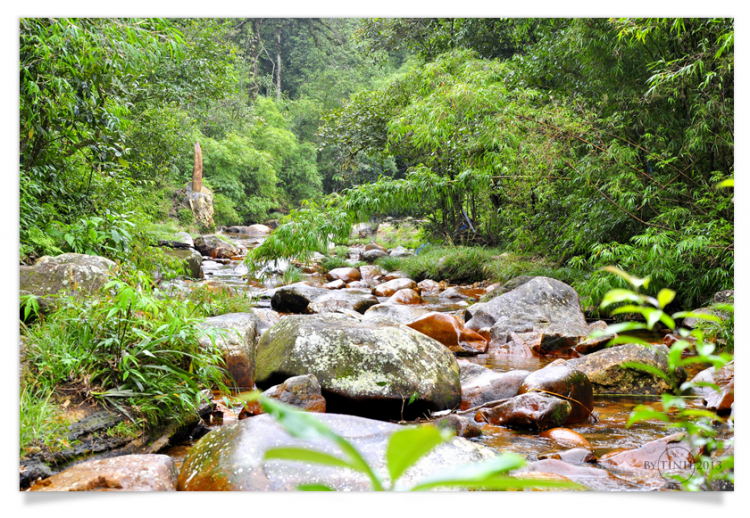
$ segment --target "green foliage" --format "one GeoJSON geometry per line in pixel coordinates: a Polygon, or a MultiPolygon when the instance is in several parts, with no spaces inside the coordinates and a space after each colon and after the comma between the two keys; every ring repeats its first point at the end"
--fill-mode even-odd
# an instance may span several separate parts
{"type": "Polygon", "coordinates": [[[284,271],[281,277],[281,281],[282,285],[287,285],[296,283],[302,281],[302,270],[293,265],[289,265],[284,271]]]}
{"type": "Polygon", "coordinates": [[[60,414],[56,404],[51,400],[52,392],[41,388],[30,388],[28,384],[22,388],[20,399],[20,455],[27,453],[28,449],[37,446],[43,446],[49,450],[55,450],[63,447],[67,436],[65,428],[67,424],[60,414]]]}
{"type": "Polygon", "coordinates": [[[345,255],[344,257],[338,256],[327,256],[322,260],[320,262],[320,267],[324,273],[337,268],[351,267],[351,264],[347,261],[345,255]]]}
{"type": "Polygon", "coordinates": [[[201,348],[197,339],[204,333],[195,326],[201,319],[195,315],[196,307],[179,300],[157,298],[151,289],[149,277],[138,271],[130,275],[131,285],[119,280],[110,281],[99,297],[87,300],[64,298],[59,300],[60,308],[41,323],[26,329],[28,368],[36,386],[48,389],[70,383],[79,384],[85,396],[91,396],[124,410],[123,402],[154,425],[166,417],[195,411],[202,400],[201,390],[213,386],[224,387],[223,353],[216,347],[201,348]]]}
{"type": "MultiPolygon", "coordinates": [[[[190,209],[184,208],[180,208],[177,212],[178,221],[184,226],[190,226],[194,221],[194,217],[193,213],[190,209]]],[[[219,219],[217,216],[217,220],[219,219]]]]}
{"type": "Polygon", "coordinates": [[[495,249],[489,249],[474,247],[445,247],[431,246],[421,251],[418,255],[405,257],[397,261],[391,261],[392,258],[381,258],[376,263],[392,272],[394,268],[407,274],[408,277],[418,281],[425,279],[442,280],[448,280],[455,283],[468,282],[475,282],[485,280],[492,264],[499,251],[495,249]]]}
{"type": "MultiPolygon", "coordinates": [[[[341,449],[343,458],[306,448],[288,447],[268,449],[265,454],[264,460],[290,460],[348,469],[366,474],[374,491],[394,490],[398,479],[411,467],[436,447],[450,440],[453,436],[452,432],[429,425],[405,428],[392,434],[386,449],[386,460],[388,471],[388,482],[384,482],[384,477],[375,471],[352,445],[310,414],[299,410],[256,392],[242,398],[246,400],[259,400],[265,412],[272,415],[291,436],[300,439],[329,439],[341,449]]],[[[581,489],[577,484],[557,481],[539,481],[516,479],[506,475],[510,470],[522,467],[525,463],[522,457],[514,454],[503,454],[489,461],[449,469],[431,476],[410,488],[409,491],[422,491],[437,488],[483,489],[498,490],[541,487],[565,489],[581,489]]],[[[301,485],[297,490],[333,490],[325,485],[301,485]]]]}
{"type": "MultiPolygon", "coordinates": [[[[630,330],[646,329],[651,330],[658,321],[682,338],[670,346],[668,357],[668,371],[664,372],[652,366],[638,363],[628,363],[626,367],[644,370],[665,380],[672,385],[672,394],[661,395],[663,411],[659,411],[648,405],[640,405],[632,410],[627,426],[651,419],[658,419],[686,432],[685,440],[695,459],[695,474],[687,480],[678,475],[671,476],[686,489],[693,491],[704,489],[714,481],[724,479],[734,482],[734,454],[713,460],[710,454],[733,444],[733,438],[727,441],[719,440],[714,422],[733,427],[733,417],[726,420],[710,411],[688,408],[685,398],[696,387],[705,383],[689,381],[681,384],[677,384],[675,372],[679,369],[695,363],[710,363],[717,371],[733,359],[733,355],[726,353],[714,354],[716,344],[708,341],[701,330],[690,331],[676,326],[676,319],[690,317],[718,322],[718,317],[701,313],[679,312],[669,315],[663,309],[674,300],[676,293],[668,289],[662,289],[656,298],[641,294],[639,288],[648,286],[649,278],[640,279],[611,266],[609,271],[623,278],[633,289],[618,289],[609,291],[600,305],[604,308],[617,305],[611,314],[639,314],[646,323],[628,322],[609,326],[608,330],[600,333],[621,333],[619,337],[609,343],[639,343],[647,347],[653,347],[646,341],[621,334],[630,330]]],[[[724,305],[722,309],[733,313],[732,305],[724,305]]],[[[714,390],[721,391],[717,385],[711,385],[714,390]]]]}
{"type": "Polygon", "coordinates": [[[100,255],[115,259],[123,259],[130,253],[132,238],[131,233],[134,225],[130,220],[131,214],[118,214],[106,211],[102,217],[83,218],[78,223],[68,226],[61,224],[49,232],[56,239],[63,251],[92,255],[100,255]]]}

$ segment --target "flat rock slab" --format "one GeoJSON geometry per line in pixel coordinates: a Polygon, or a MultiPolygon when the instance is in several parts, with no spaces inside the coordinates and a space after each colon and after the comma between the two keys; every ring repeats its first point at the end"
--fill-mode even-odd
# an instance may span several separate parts
{"type": "MultiPolygon", "coordinates": [[[[303,447],[337,456],[341,455],[340,449],[330,441],[321,439],[301,440],[292,438],[267,414],[221,427],[198,441],[185,459],[178,482],[178,490],[197,491],[293,491],[300,484],[323,484],[340,491],[365,491],[371,489],[366,475],[351,470],[292,461],[270,461],[263,464],[262,460],[266,450],[277,447],[303,447]]],[[[385,451],[390,434],[405,428],[395,424],[346,415],[322,414],[315,417],[350,442],[376,471],[386,478],[385,451]]],[[[444,469],[491,459],[497,454],[492,450],[461,438],[455,438],[450,442],[438,447],[406,472],[398,482],[397,488],[409,487],[428,476],[444,469]]]]}
{"type": "Polygon", "coordinates": [[[408,327],[388,321],[359,320],[343,315],[332,313],[319,315],[292,315],[283,319],[263,336],[257,347],[256,384],[263,389],[282,382],[292,376],[315,374],[320,383],[330,411],[388,419],[398,419],[404,400],[417,393],[417,400],[406,408],[404,415],[419,416],[427,410],[437,411],[457,407],[461,399],[458,365],[453,355],[440,343],[408,327]]]}
{"type": "Polygon", "coordinates": [[[39,482],[31,487],[30,491],[172,491],[176,490],[177,474],[177,469],[172,458],[166,455],[148,454],[144,455],[127,455],[101,460],[90,461],[79,464],[39,482]]]}

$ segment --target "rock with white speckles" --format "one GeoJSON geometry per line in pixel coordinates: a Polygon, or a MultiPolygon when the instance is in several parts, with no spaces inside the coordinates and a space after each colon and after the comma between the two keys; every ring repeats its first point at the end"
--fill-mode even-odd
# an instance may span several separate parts
{"type": "MultiPolygon", "coordinates": [[[[262,461],[267,449],[281,447],[305,447],[337,456],[341,455],[340,449],[331,441],[324,439],[302,440],[291,438],[269,415],[265,414],[224,426],[210,433],[197,442],[185,459],[178,481],[178,491],[292,491],[300,484],[323,484],[338,491],[363,491],[371,489],[369,479],[363,474],[352,470],[291,461],[262,461]]],[[[386,447],[391,434],[404,428],[400,425],[351,416],[334,414],[323,414],[314,416],[352,444],[376,472],[385,475],[388,471],[384,463],[386,447]]],[[[448,443],[439,446],[406,472],[398,481],[397,488],[408,488],[429,476],[442,470],[488,460],[497,455],[495,451],[462,438],[454,438],[448,443]]]]}
{"type": "Polygon", "coordinates": [[[344,315],[330,313],[319,315],[293,315],[283,319],[269,330],[258,343],[256,361],[256,384],[263,389],[282,382],[289,377],[313,373],[320,382],[329,411],[385,419],[400,419],[403,406],[405,418],[419,417],[428,410],[437,411],[457,407],[461,400],[461,394],[458,365],[454,357],[442,344],[427,336],[398,323],[384,319],[356,320],[344,315]],[[418,398],[410,405],[403,405],[416,392],[418,398]]]}
{"type": "Polygon", "coordinates": [[[45,256],[41,258],[32,266],[20,265],[20,295],[33,295],[46,298],[40,299],[40,308],[43,312],[52,310],[55,305],[53,297],[62,292],[72,292],[88,295],[97,293],[108,281],[110,269],[116,266],[114,262],[104,257],[72,253],[66,253],[55,257],[45,256]]]}
{"type": "MultiPolygon", "coordinates": [[[[212,330],[216,333],[215,339],[216,343],[224,352],[224,358],[227,369],[234,379],[237,387],[251,389],[254,383],[255,359],[255,346],[258,340],[258,329],[262,325],[260,317],[253,313],[231,313],[208,318],[198,326],[203,329],[212,330]]],[[[200,338],[200,344],[204,347],[209,347],[211,342],[211,336],[205,335],[200,338]]]]}
{"type": "Polygon", "coordinates": [[[141,455],[126,455],[107,459],[84,462],[43,480],[32,486],[31,491],[175,491],[177,476],[177,469],[172,458],[166,455],[150,454],[141,455]]]}

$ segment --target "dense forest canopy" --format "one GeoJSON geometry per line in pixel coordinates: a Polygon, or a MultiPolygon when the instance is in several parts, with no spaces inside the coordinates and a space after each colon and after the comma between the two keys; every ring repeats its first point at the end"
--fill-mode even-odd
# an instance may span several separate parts
{"type": "Polygon", "coordinates": [[[192,143],[199,141],[203,149],[206,185],[213,190],[217,225],[250,224],[290,216],[289,225],[252,253],[255,260],[308,253],[323,244],[328,233],[347,235],[352,224],[381,214],[423,216],[432,241],[493,246],[554,261],[593,300],[611,286],[589,272],[609,263],[656,280],[655,286],[678,286],[682,304],[700,304],[718,290],[734,286],[734,212],[732,192],[715,186],[734,175],[734,20],[723,19],[264,19],[22,19],[20,23],[20,201],[21,261],[64,251],[89,251],[124,260],[135,242],[155,238],[169,220],[187,222],[173,206],[174,193],[192,177],[192,143]]]}

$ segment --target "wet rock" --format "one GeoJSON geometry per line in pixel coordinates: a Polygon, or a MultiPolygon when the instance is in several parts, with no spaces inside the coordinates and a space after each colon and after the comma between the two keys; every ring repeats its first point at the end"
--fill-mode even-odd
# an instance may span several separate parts
{"type": "Polygon", "coordinates": [[[367,262],[372,263],[378,258],[387,256],[386,252],[380,249],[372,249],[365,251],[362,255],[362,259],[367,262]]]}
{"type": "Polygon", "coordinates": [[[464,328],[460,321],[455,317],[444,313],[433,312],[423,316],[408,324],[408,326],[436,340],[446,346],[452,352],[458,355],[474,355],[486,352],[487,348],[487,341],[480,335],[474,331],[464,328]]]}
{"type": "Polygon", "coordinates": [[[534,277],[525,275],[514,278],[502,285],[496,284],[490,287],[480,300],[482,303],[487,302],[503,294],[513,290],[534,279],[534,277]]]}
{"type": "Polygon", "coordinates": [[[404,278],[409,279],[408,275],[404,272],[400,271],[396,271],[394,272],[387,272],[384,276],[384,280],[387,281],[391,281],[395,279],[400,279],[404,278]]]}
{"type": "Polygon", "coordinates": [[[456,435],[467,439],[482,436],[482,430],[480,426],[476,424],[473,420],[467,417],[452,414],[431,422],[436,426],[442,428],[449,428],[455,431],[456,435]]]}
{"type": "Polygon", "coordinates": [[[192,237],[189,233],[185,232],[176,232],[174,241],[187,245],[187,247],[194,248],[194,242],[192,237]]]}
{"type": "MultiPolygon", "coordinates": [[[[232,313],[208,318],[198,325],[201,329],[212,330],[216,332],[216,343],[224,352],[224,357],[227,371],[232,375],[237,387],[252,389],[254,382],[255,360],[255,347],[258,337],[259,317],[253,313],[232,313]]],[[[209,347],[212,339],[207,335],[203,335],[199,340],[202,347],[209,347]]]]}
{"type": "Polygon", "coordinates": [[[416,281],[406,278],[397,278],[389,281],[372,289],[372,294],[378,297],[390,297],[400,290],[406,289],[417,290],[418,288],[416,281]]]}
{"type": "MultiPolygon", "coordinates": [[[[700,323],[704,323],[708,322],[708,320],[695,317],[688,317],[683,320],[682,326],[689,329],[693,329],[697,327],[700,323]]],[[[721,318],[725,318],[722,313],[711,308],[699,308],[692,310],[692,313],[718,316],[721,318]]]]}
{"type": "Polygon", "coordinates": [[[263,336],[257,347],[256,383],[261,388],[267,388],[292,376],[315,374],[320,383],[330,411],[385,418],[400,418],[403,401],[417,392],[419,398],[405,409],[404,415],[420,416],[426,410],[437,411],[457,407],[461,399],[458,366],[453,356],[443,345],[428,337],[405,326],[385,321],[356,320],[336,313],[306,316],[290,316],[283,319],[263,336]]]}
{"type": "MultiPolygon", "coordinates": [[[[590,338],[585,338],[572,348],[579,354],[589,354],[596,352],[605,348],[610,340],[617,337],[619,335],[613,333],[609,333],[599,337],[590,338]]],[[[595,331],[607,331],[608,325],[603,321],[598,321],[588,325],[589,335],[595,331]]]]}
{"type": "Polygon", "coordinates": [[[709,389],[708,393],[704,395],[703,403],[707,409],[715,412],[720,415],[727,415],[731,413],[734,400],[734,361],[727,364],[717,371],[711,374],[711,382],[717,385],[721,390],[717,391],[709,387],[703,387],[709,389]]]}
{"type": "Polygon", "coordinates": [[[572,409],[565,423],[573,423],[587,420],[593,410],[593,395],[592,384],[584,373],[570,366],[560,359],[543,368],[528,375],[519,389],[518,394],[538,392],[559,396],[572,404],[572,409]]]}
{"type": "MultiPolygon", "coordinates": [[[[355,289],[367,289],[371,288],[369,282],[365,281],[355,281],[348,284],[349,285],[345,285],[342,287],[347,287],[355,289]]],[[[340,282],[338,281],[333,281],[336,282],[340,282]]],[[[329,283],[332,284],[334,283],[329,283]]]]}
{"type": "Polygon", "coordinates": [[[418,288],[423,292],[436,292],[440,290],[439,284],[433,280],[426,279],[418,283],[418,288]]]}
{"type": "Polygon", "coordinates": [[[280,321],[281,315],[277,312],[270,309],[254,308],[250,311],[258,317],[256,332],[257,341],[271,327],[280,321]]]}
{"type": "Polygon", "coordinates": [[[399,246],[391,250],[387,253],[391,257],[405,257],[414,255],[415,254],[411,251],[407,249],[402,246],[399,246]]]}
{"type": "Polygon", "coordinates": [[[730,290],[726,290],[718,292],[714,295],[713,302],[717,304],[726,304],[734,302],[734,289],[730,290]]]}
{"type": "Polygon", "coordinates": [[[607,467],[625,471],[636,470],[659,471],[657,470],[668,471],[675,468],[684,468],[691,471],[694,460],[687,443],[683,442],[684,434],[678,433],[649,442],[636,449],[612,452],[604,455],[599,459],[599,464],[607,467]]]}
{"type": "Polygon", "coordinates": [[[381,252],[386,252],[386,248],[379,244],[373,241],[371,242],[365,246],[365,251],[378,250],[383,251],[381,252]]]}
{"type": "Polygon", "coordinates": [[[201,254],[197,251],[191,248],[171,248],[163,250],[166,255],[177,258],[183,261],[184,264],[185,274],[189,277],[196,279],[202,278],[202,272],[201,268],[202,258],[201,254]]]}
{"type": "Polygon", "coordinates": [[[379,224],[375,223],[366,222],[353,225],[352,230],[352,237],[359,238],[364,238],[369,236],[373,236],[376,234],[379,224]]]}
{"type": "MultiPolygon", "coordinates": [[[[309,412],[321,413],[325,413],[326,409],[326,402],[321,393],[321,387],[317,379],[314,374],[290,377],[280,385],[276,385],[263,392],[264,396],[280,400],[282,402],[309,412]]],[[[264,413],[262,407],[257,401],[253,401],[246,404],[239,416],[240,419],[264,413]]]]}
{"type": "Polygon", "coordinates": [[[271,307],[276,311],[283,313],[306,313],[309,304],[316,298],[328,292],[327,290],[311,286],[305,283],[296,283],[276,289],[271,299],[271,307]]]}
{"type": "Polygon", "coordinates": [[[247,234],[253,236],[261,236],[270,234],[273,230],[268,226],[260,224],[254,224],[256,225],[251,225],[247,227],[247,234]]]}
{"type": "Polygon", "coordinates": [[[359,267],[360,274],[362,279],[366,281],[371,280],[377,281],[383,278],[386,272],[382,270],[379,266],[375,265],[364,265],[359,267]]]}
{"type": "Polygon", "coordinates": [[[41,258],[32,266],[20,265],[20,292],[21,296],[30,294],[39,297],[47,297],[39,300],[40,310],[44,312],[50,311],[55,307],[54,296],[62,292],[75,292],[85,295],[91,295],[96,293],[110,280],[110,270],[116,266],[114,262],[103,257],[71,253],[65,253],[55,257],[45,256],[41,258]]]}
{"type": "Polygon", "coordinates": [[[471,329],[479,329],[491,326],[507,332],[512,331],[516,332],[541,331],[553,324],[561,324],[586,328],[585,318],[581,310],[578,296],[574,289],[559,281],[545,277],[536,277],[515,289],[499,296],[486,303],[479,303],[467,308],[465,314],[466,326],[471,329]]]}
{"type": "MultiPolygon", "coordinates": [[[[668,349],[663,345],[656,345],[651,348],[636,344],[625,344],[619,346],[602,350],[577,359],[567,361],[569,365],[583,372],[589,378],[596,394],[645,394],[658,395],[669,391],[671,386],[662,379],[645,371],[632,368],[623,368],[623,364],[627,362],[645,363],[668,373],[667,353],[668,349]]],[[[679,384],[684,382],[688,374],[681,368],[675,372],[679,384]]]]}
{"type": "Polygon", "coordinates": [[[516,370],[503,373],[499,373],[464,360],[459,360],[462,399],[459,408],[464,411],[490,402],[512,397],[516,395],[523,381],[531,373],[523,370],[516,370]]]}
{"type": "Polygon", "coordinates": [[[108,459],[89,461],[74,466],[62,472],[43,480],[32,486],[31,491],[175,491],[177,476],[177,469],[172,458],[166,455],[153,455],[126,455],[108,459]]]}
{"type": "Polygon", "coordinates": [[[540,437],[544,437],[550,439],[563,446],[574,448],[582,448],[587,450],[590,452],[592,449],[591,445],[587,439],[578,433],[566,428],[555,428],[539,433],[540,437]]]}
{"type": "Polygon", "coordinates": [[[528,333],[500,332],[501,338],[497,337],[497,330],[493,328],[489,330],[490,342],[488,348],[488,352],[492,354],[503,355],[517,356],[529,358],[538,356],[534,349],[534,345],[538,343],[541,337],[540,333],[528,333]]]}
{"type": "Polygon", "coordinates": [[[214,258],[231,258],[240,255],[241,252],[239,248],[218,238],[216,235],[207,235],[196,238],[195,240],[195,247],[202,255],[214,258]]]}
{"type": "Polygon", "coordinates": [[[598,468],[577,465],[554,459],[548,459],[530,463],[526,466],[511,473],[513,475],[524,473],[535,472],[548,473],[562,476],[591,489],[601,490],[605,489],[614,490],[623,490],[623,481],[606,470],[598,468]]]}
{"type": "Polygon", "coordinates": [[[429,313],[430,311],[424,307],[396,305],[378,304],[369,308],[364,314],[364,319],[388,319],[403,324],[408,324],[429,313]]]}
{"type": "Polygon", "coordinates": [[[508,427],[536,431],[541,431],[558,427],[567,421],[572,409],[569,402],[559,398],[538,393],[526,393],[514,397],[506,402],[490,408],[480,409],[476,415],[475,420],[508,427]]]}
{"type": "Polygon", "coordinates": [[[361,275],[359,271],[355,268],[336,268],[329,271],[326,275],[326,279],[329,281],[340,280],[348,284],[348,283],[361,280],[361,275]]]}
{"type": "MultiPolygon", "coordinates": [[[[323,484],[340,491],[362,491],[371,489],[369,480],[364,474],[347,469],[287,461],[262,462],[266,450],[279,447],[304,447],[336,456],[341,456],[339,447],[327,439],[293,439],[267,414],[221,427],[196,443],[185,459],[177,484],[178,490],[199,491],[233,490],[238,491],[294,491],[299,484],[323,484]]],[[[404,427],[395,424],[345,415],[323,414],[315,417],[352,444],[377,473],[388,473],[385,463],[385,453],[390,435],[404,427]]],[[[491,459],[497,454],[490,449],[461,438],[454,438],[448,443],[439,446],[406,472],[398,482],[397,488],[406,488],[439,471],[491,459]]]]}
{"type": "Polygon", "coordinates": [[[385,302],[385,304],[417,305],[423,303],[421,296],[414,290],[410,289],[403,289],[398,291],[385,302]]]}
{"type": "Polygon", "coordinates": [[[337,290],[342,289],[347,287],[347,285],[344,281],[340,280],[335,280],[333,281],[328,283],[323,286],[323,288],[330,290],[337,290]]]}
{"type": "Polygon", "coordinates": [[[336,312],[342,310],[354,311],[360,313],[364,313],[368,309],[378,303],[378,299],[366,291],[353,289],[342,289],[331,292],[326,289],[323,294],[315,297],[306,310],[311,313],[323,313],[336,312]]]}
{"type": "Polygon", "coordinates": [[[546,459],[560,460],[569,463],[575,464],[596,463],[598,458],[593,453],[590,448],[573,448],[571,449],[558,452],[539,455],[539,460],[548,460],[546,459]]]}

